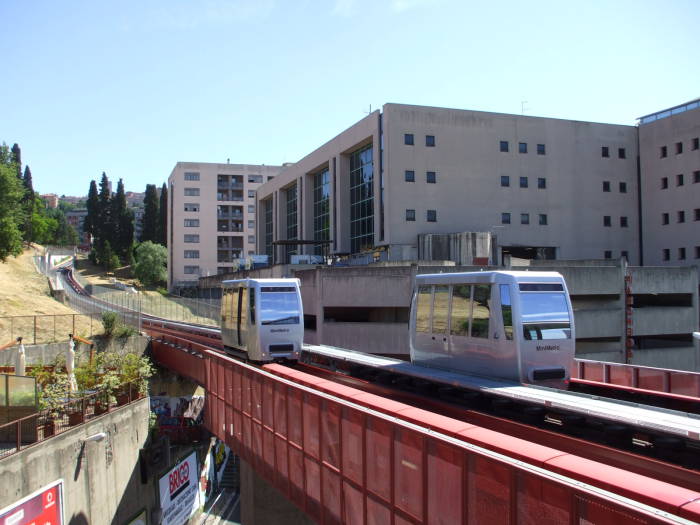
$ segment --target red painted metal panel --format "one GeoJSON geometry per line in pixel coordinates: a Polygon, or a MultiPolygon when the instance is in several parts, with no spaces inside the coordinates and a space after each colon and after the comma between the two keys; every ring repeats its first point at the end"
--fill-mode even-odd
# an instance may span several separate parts
{"type": "Polygon", "coordinates": [[[342,446],[342,471],[345,476],[360,486],[364,486],[364,466],[365,462],[364,443],[364,430],[365,414],[356,410],[352,410],[346,406],[342,408],[341,435],[343,439],[342,446]]]}
{"type": "Polygon", "coordinates": [[[380,497],[387,502],[391,502],[392,473],[391,464],[392,455],[391,451],[393,438],[393,426],[385,420],[374,417],[367,417],[365,434],[366,448],[365,462],[366,474],[366,489],[380,497]]]}
{"type": "Polygon", "coordinates": [[[324,464],[321,471],[322,475],[322,480],[323,524],[336,524],[341,523],[341,478],[336,469],[333,469],[324,464]]]}
{"type": "Polygon", "coordinates": [[[306,491],[304,481],[305,476],[304,465],[304,459],[303,450],[299,447],[291,445],[288,449],[289,464],[290,498],[294,503],[302,509],[305,509],[306,497],[306,491]]]}
{"type": "Polygon", "coordinates": [[[303,446],[305,453],[310,455],[316,459],[320,459],[320,440],[319,417],[320,399],[315,395],[305,392],[303,395],[303,446]]]}
{"type": "Polygon", "coordinates": [[[343,484],[343,523],[350,525],[361,525],[365,523],[364,514],[364,497],[363,493],[358,487],[346,481],[343,484]]]}
{"type": "Polygon", "coordinates": [[[320,522],[322,516],[321,491],[321,475],[319,463],[314,459],[307,456],[304,460],[305,472],[306,506],[306,511],[309,516],[315,520],[320,522]]]}
{"type": "Polygon", "coordinates": [[[427,524],[432,525],[451,525],[464,522],[463,487],[464,451],[454,446],[430,440],[427,446],[427,463],[426,467],[427,495],[427,524]]]}
{"type": "Polygon", "coordinates": [[[571,523],[571,513],[572,491],[567,487],[563,487],[552,482],[518,472],[516,479],[517,501],[515,508],[518,523],[529,525],[537,525],[567,523],[571,523]]]}
{"type": "Polygon", "coordinates": [[[641,519],[633,512],[609,502],[583,494],[577,494],[575,497],[575,510],[579,523],[587,524],[606,525],[617,525],[623,523],[643,524],[657,522],[652,520],[641,519]]]}
{"type": "Polygon", "coordinates": [[[696,373],[670,372],[670,391],[676,394],[696,397],[700,397],[700,374],[696,373]]]}
{"type": "Polygon", "coordinates": [[[424,497],[423,493],[424,465],[424,437],[412,431],[400,428],[395,428],[394,433],[394,502],[396,507],[404,511],[412,517],[419,520],[423,520],[423,511],[424,497]]]}
{"type": "Polygon", "coordinates": [[[577,376],[580,379],[584,379],[592,381],[603,382],[604,380],[604,363],[600,362],[592,362],[587,361],[583,362],[579,362],[579,364],[577,376]]]}
{"type": "Polygon", "coordinates": [[[665,381],[664,377],[667,371],[660,369],[638,368],[638,382],[637,386],[638,388],[663,392],[667,391],[666,387],[667,383],[665,381]]]}
{"type": "Polygon", "coordinates": [[[680,516],[687,519],[700,523],[700,499],[693,502],[687,504],[682,507],[680,511],[680,516]]]}
{"type": "Polygon", "coordinates": [[[287,402],[288,410],[288,438],[290,442],[296,444],[301,448],[303,447],[302,406],[302,391],[298,389],[290,388],[288,392],[287,402]]]}
{"type": "Polygon", "coordinates": [[[262,405],[264,401],[262,395],[262,376],[256,374],[251,376],[250,380],[251,390],[251,403],[252,417],[257,421],[262,422],[262,405]]]}
{"type": "Polygon", "coordinates": [[[288,459],[287,455],[288,449],[286,440],[276,435],[274,440],[275,454],[275,462],[276,468],[274,482],[277,487],[283,494],[287,495],[289,491],[289,482],[288,459]]]}
{"type": "Polygon", "coordinates": [[[469,523],[484,523],[509,525],[511,518],[512,505],[511,500],[511,478],[512,470],[507,466],[490,459],[471,454],[468,461],[469,467],[467,489],[468,504],[467,505],[469,523]]]}
{"type": "Polygon", "coordinates": [[[629,366],[616,366],[611,364],[608,368],[609,372],[609,382],[613,384],[625,386],[630,386],[630,387],[634,385],[634,368],[629,366]]]}
{"type": "Polygon", "coordinates": [[[279,382],[275,382],[274,385],[273,401],[274,405],[274,429],[278,436],[286,438],[287,434],[287,386],[279,382]]]}
{"type": "Polygon", "coordinates": [[[384,503],[371,497],[367,497],[366,503],[367,513],[367,525],[386,525],[391,523],[391,519],[392,513],[389,507],[384,503]]]}
{"type": "Polygon", "coordinates": [[[341,439],[340,434],[340,427],[341,407],[337,403],[324,399],[321,402],[321,412],[323,416],[321,419],[321,437],[322,451],[321,458],[325,465],[329,466],[337,472],[340,467],[340,443],[341,439]]]}
{"type": "Polygon", "coordinates": [[[474,427],[457,433],[460,437],[471,443],[538,466],[544,466],[546,461],[564,454],[560,451],[534,443],[483,428],[479,427],[474,427]]]}
{"type": "Polygon", "coordinates": [[[269,378],[264,378],[262,384],[262,421],[264,425],[270,429],[274,429],[274,397],[275,385],[277,382],[269,378]]]}
{"type": "Polygon", "coordinates": [[[262,443],[264,466],[263,475],[269,480],[274,481],[276,468],[275,463],[275,440],[274,433],[269,429],[265,427],[262,427],[262,443]]]}

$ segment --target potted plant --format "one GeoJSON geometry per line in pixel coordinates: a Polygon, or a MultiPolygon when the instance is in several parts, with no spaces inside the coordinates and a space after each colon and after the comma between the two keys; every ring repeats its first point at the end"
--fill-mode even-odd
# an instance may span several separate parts
{"type": "Polygon", "coordinates": [[[53,436],[56,431],[56,421],[61,415],[66,400],[67,378],[64,374],[56,374],[52,372],[49,382],[43,385],[39,393],[39,409],[45,412],[44,437],[53,436]]]}
{"type": "Polygon", "coordinates": [[[96,414],[97,412],[97,404],[104,408],[106,412],[110,404],[116,403],[115,393],[122,382],[119,373],[114,370],[107,370],[101,377],[97,386],[101,392],[96,405],[96,414]]]}

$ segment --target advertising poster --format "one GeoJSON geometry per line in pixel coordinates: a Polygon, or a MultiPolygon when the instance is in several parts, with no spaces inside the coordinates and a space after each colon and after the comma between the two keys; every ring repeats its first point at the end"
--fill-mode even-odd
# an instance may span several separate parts
{"type": "Polygon", "coordinates": [[[159,488],[163,525],[183,525],[196,510],[199,506],[198,474],[196,453],[192,452],[189,456],[179,463],[159,480],[159,488]]]}
{"type": "Polygon", "coordinates": [[[47,486],[20,500],[12,505],[0,510],[0,525],[28,525],[32,524],[49,525],[63,525],[63,481],[59,480],[47,486]]]}

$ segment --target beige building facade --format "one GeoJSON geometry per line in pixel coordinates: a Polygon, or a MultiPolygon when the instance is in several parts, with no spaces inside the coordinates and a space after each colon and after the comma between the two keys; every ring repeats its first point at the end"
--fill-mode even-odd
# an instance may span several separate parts
{"type": "Polygon", "coordinates": [[[275,177],[280,172],[281,166],[177,162],[168,179],[168,288],[196,285],[200,276],[231,272],[236,261],[255,252],[256,191],[264,183],[275,177]]]}
{"type": "Polygon", "coordinates": [[[640,159],[642,178],[641,205],[643,221],[643,242],[644,264],[656,266],[700,265],[700,99],[639,118],[640,159]]]}
{"type": "Polygon", "coordinates": [[[362,253],[374,260],[414,260],[418,258],[418,237],[423,234],[466,232],[490,232],[497,240],[492,263],[500,264],[505,255],[534,259],[581,259],[626,257],[632,265],[640,263],[636,127],[387,103],[296,163],[285,167],[278,177],[261,187],[258,193],[257,252],[269,254],[276,263],[288,263],[293,254],[351,254],[362,262],[362,253]]]}

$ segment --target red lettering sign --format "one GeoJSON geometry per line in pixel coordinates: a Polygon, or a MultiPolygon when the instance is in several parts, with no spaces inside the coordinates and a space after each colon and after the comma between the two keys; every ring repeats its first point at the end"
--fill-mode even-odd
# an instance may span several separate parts
{"type": "Polygon", "coordinates": [[[189,480],[189,466],[188,462],[184,462],[180,467],[172,471],[169,476],[169,491],[171,496],[186,482],[189,480]]]}

